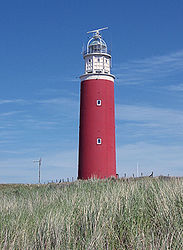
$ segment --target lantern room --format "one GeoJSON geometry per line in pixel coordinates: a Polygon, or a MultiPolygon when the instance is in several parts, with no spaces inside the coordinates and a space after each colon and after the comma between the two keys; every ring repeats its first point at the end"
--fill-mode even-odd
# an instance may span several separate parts
{"type": "Polygon", "coordinates": [[[100,33],[96,33],[88,42],[87,47],[87,53],[107,53],[107,46],[105,42],[101,37],[102,36],[98,34],[100,33]]]}

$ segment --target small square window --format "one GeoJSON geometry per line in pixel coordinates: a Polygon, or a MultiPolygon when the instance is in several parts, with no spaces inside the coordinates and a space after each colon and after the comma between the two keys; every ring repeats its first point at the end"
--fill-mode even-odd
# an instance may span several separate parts
{"type": "Polygon", "coordinates": [[[98,146],[100,144],[102,144],[102,139],[101,138],[97,138],[97,142],[98,146]]]}
{"type": "Polygon", "coordinates": [[[97,100],[97,106],[101,106],[102,105],[102,101],[101,100],[97,100]]]}

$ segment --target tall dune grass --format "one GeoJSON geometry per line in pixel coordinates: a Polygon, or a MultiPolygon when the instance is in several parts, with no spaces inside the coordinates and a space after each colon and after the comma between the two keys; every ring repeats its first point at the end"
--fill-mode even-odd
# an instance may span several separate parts
{"type": "Polygon", "coordinates": [[[169,178],[165,179],[151,178],[138,178],[140,179],[114,180],[105,180],[77,181],[68,185],[64,184],[30,185],[0,185],[0,249],[183,249],[183,178],[169,178]]]}

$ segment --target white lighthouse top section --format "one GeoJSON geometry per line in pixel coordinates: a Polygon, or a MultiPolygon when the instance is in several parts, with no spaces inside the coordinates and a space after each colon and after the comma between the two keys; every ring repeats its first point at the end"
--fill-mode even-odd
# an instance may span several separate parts
{"type": "Polygon", "coordinates": [[[85,61],[85,70],[84,75],[80,76],[81,80],[84,79],[99,77],[100,74],[100,78],[111,78],[112,77],[114,81],[114,76],[110,74],[111,62],[111,56],[109,51],[108,51],[106,42],[103,40],[99,32],[99,31],[107,28],[108,27],[104,28],[88,32],[86,33],[93,33],[93,37],[89,40],[87,44],[86,51],[83,52],[83,57],[85,61]]]}

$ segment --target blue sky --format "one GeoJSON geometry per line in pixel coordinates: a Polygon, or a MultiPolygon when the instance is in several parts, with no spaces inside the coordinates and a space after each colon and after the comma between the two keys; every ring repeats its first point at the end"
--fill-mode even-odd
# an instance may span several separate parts
{"type": "Polygon", "coordinates": [[[42,182],[70,177],[77,177],[78,140],[80,75],[83,73],[84,67],[81,51],[83,46],[89,38],[86,32],[93,29],[108,26],[109,30],[103,32],[103,37],[112,51],[112,72],[115,76],[116,125],[117,171],[121,177],[125,172],[129,176],[136,172],[137,161],[139,165],[139,171],[148,176],[153,170],[155,175],[161,175],[183,176],[183,170],[183,31],[183,1],[179,0],[174,1],[170,0],[109,1],[57,0],[53,1],[47,0],[8,0],[0,2],[0,146],[0,183],[34,183],[38,182],[37,165],[32,162],[42,156],[42,182]]]}

